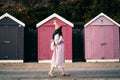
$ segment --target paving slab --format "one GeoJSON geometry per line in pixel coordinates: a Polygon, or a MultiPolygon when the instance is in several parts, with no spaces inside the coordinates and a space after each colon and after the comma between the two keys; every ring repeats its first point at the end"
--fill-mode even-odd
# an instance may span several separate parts
{"type": "MultiPolygon", "coordinates": [[[[106,62],[101,63],[103,62],[97,62],[93,63],[89,62],[90,63],[86,62],[76,62],[74,63],[65,63],[65,69],[76,70],[94,70],[99,69],[103,70],[106,69],[104,70],[109,69],[107,70],[111,69],[109,70],[114,69],[120,69],[120,63],[118,62],[112,62],[106,63],[108,62],[104,63],[106,62]]],[[[49,70],[50,68],[50,63],[0,63],[0,70],[49,70]]]]}

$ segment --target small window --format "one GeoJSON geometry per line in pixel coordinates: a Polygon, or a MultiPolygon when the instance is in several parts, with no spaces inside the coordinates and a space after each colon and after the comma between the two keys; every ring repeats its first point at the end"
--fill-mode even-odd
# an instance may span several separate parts
{"type": "Polygon", "coordinates": [[[103,22],[103,20],[100,21],[103,22]]]}

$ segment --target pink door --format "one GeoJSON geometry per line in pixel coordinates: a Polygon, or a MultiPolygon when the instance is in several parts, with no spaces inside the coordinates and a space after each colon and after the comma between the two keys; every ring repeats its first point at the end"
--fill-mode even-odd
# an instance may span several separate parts
{"type": "Polygon", "coordinates": [[[91,47],[92,51],[91,56],[93,59],[113,59],[114,57],[114,43],[113,36],[114,32],[113,34],[114,29],[113,31],[113,26],[91,26],[91,47]]]}
{"type": "Polygon", "coordinates": [[[102,36],[103,32],[102,27],[100,26],[91,26],[91,50],[92,48],[91,53],[91,58],[95,59],[99,59],[104,55],[103,52],[104,54],[103,50],[103,46],[102,48],[101,44],[103,40],[103,34],[102,36]]]}
{"type": "Polygon", "coordinates": [[[104,30],[103,38],[104,42],[103,43],[104,54],[103,58],[108,59],[114,59],[114,26],[103,26],[104,28],[103,32],[104,30]]]}

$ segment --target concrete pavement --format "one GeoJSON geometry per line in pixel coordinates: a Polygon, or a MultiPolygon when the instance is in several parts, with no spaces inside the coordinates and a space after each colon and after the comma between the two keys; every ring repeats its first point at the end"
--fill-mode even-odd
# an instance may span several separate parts
{"type": "MultiPolygon", "coordinates": [[[[105,69],[109,70],[116,69],[120,69],[120,63],[118,62],[104,63],[98,62],[94,63],[82,62],[76,62],[74,63],[65,63],[65,69],[70,70],[107,70],[105,69]]],[[[0,70],[49,70],[50,68],[50,64],[48,63],[0,63],[0,70]]]]}
{"type": "Polygon", "coordinates": [[[47,75],[48,72],[50,68],[50,64],[46,63],[0,63],[0,80],[120,80],[120,64],[119,62],[113,63],[114,62],[110,63],[91,63],[81,62],[78,62],[74,63],[65,63],[65,69],[72,75],[69,77],[62,77],[58,71],[60,70],[56,69],[58,70],[55,70],[55,72],[57,76],[56,78],[49,78],[47,75]]]}

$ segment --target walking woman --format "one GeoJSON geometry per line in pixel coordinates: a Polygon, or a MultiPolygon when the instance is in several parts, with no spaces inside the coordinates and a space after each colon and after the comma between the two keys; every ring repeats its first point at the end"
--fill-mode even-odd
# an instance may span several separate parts
{"type": "Polygon", "coordinates": [[[60,68],[62,73],[61,72],[62,76],[69,76],[69,74],[65,72],[64,67],[64,61],[65,63],[64,54],[64,42],[62,32],[62,26],[61,26],[56,23],[55,24],[55,30],[53,34],[52,39],[54,40],[55,48],[54,48],[52,57],[51,62],[51,68],[48,74],[49,77],[55,77],[55,74],[54,76],[53,72],[55,68],[60,68]]]}

